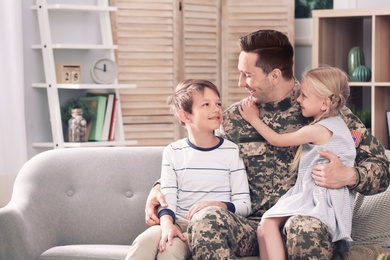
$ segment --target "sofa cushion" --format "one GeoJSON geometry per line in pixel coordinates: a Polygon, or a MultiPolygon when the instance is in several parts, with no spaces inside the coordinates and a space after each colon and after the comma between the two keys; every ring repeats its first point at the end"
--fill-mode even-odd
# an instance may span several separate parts
{"type": "MultiPolygon", "coordinates": [[[[390,210],[390,187],[384,192],[370,196],[364,196],[357,193],[353,219],[352,237],[354,241],[352,245],[367,245],[376,244],[382,246],[387,252],[390,247],[390,226],[389,222],[390,210]]],[[[386,149],[386,156],[390,159],[390,151],[386,149]]]]}
{"type": "Polygon", "coordinates": [[[390,189],[377,195],[367,196],[357,195],[353,220],[352,237],[354,241],[354,244],[378,244],[384,247],[390,247],[390,225],[389,221],[390,211],[390,189]]]}
{"type": "Polygon", "coordinates": [[[91,245],[82,244],[78,245],[74,245],[58,246],[51,248],[47,250],[40,256],[39,260],[70,260],[68,259],[77,260],[123,260],[126,256],[129,251],[130,246],[120,245],[107,245],[99,244],[91,245]]]}

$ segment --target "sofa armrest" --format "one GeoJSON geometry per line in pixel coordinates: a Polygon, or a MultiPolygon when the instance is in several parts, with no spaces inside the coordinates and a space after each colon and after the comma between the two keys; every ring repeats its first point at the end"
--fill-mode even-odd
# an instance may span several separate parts
{"type": "Polygon", "coordinates": [[[14,260],[37,259],[39,256],[41,254],[33,250],[36,248],[43,248],[37,244],[41,243],[37,237],[40,234],[33,233],[18,208],[14,207],[10,204],[0,209],[0,259],[12,259],[14,260]]]}

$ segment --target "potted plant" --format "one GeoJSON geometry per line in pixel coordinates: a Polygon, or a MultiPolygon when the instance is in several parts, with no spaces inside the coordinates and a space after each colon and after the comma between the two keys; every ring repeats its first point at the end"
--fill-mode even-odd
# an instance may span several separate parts
{"type": "Polygon", "coordinates": [[[371,127],[371,111],[366,109],[359,109],[353,108],[352,111],[362,122],[366,127],[368,129],[372,128],[371,127]]]}

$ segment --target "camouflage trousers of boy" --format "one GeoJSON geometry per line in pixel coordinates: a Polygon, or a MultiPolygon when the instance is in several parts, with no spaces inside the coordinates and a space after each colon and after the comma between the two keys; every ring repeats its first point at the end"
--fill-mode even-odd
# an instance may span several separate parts
{"type": "MultiPolygon", "coordinates": [[[[194,215],[188,228],[188,242],[192,255],[192,259],[228,260],[246,256],[259,256],[259,251],[256,232],[259,221],[248,219],[218,207],[208,207],[194,215]]],[[[304,260],[321,259],[331,259],[336,246],[331,240],[327,231],[327,227],[316,218],[304,216],[293,216],[288,219],[283,229],[284,238],[286,242],[286,247],[287,259],[300,259],[304,260]]]]}

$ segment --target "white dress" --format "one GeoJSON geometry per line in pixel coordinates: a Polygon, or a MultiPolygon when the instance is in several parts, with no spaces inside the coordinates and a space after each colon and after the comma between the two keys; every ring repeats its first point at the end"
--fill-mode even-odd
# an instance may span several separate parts
{"type": "Polygon", "coordinates": [[[319,145],[307,144],[303,145],[303,150],[300,162],[298,176],[296,183],[287,193],[280,198],[278,202],[263,215],[263,218],[292,216],[299,215],[316,217],[327,226],[333,242],[340,240],[352,241],[351,237],[352,217],[354,202],[354,194],[346,187],[338,189],[329,189],[317,186],[314,181],[311,175],[313,166],[320,163],[324,163],[327,159],[319,156],[317,150],[321,149],[330,151],[338,156],[343,164],[347,167],[352,167],[354,164],[356,153],[354,142],[350,132],[343,120],[339,117],[329,117],[316,123],[324,126],[334,133],[329,141],[323,145],[319,145]]]}

